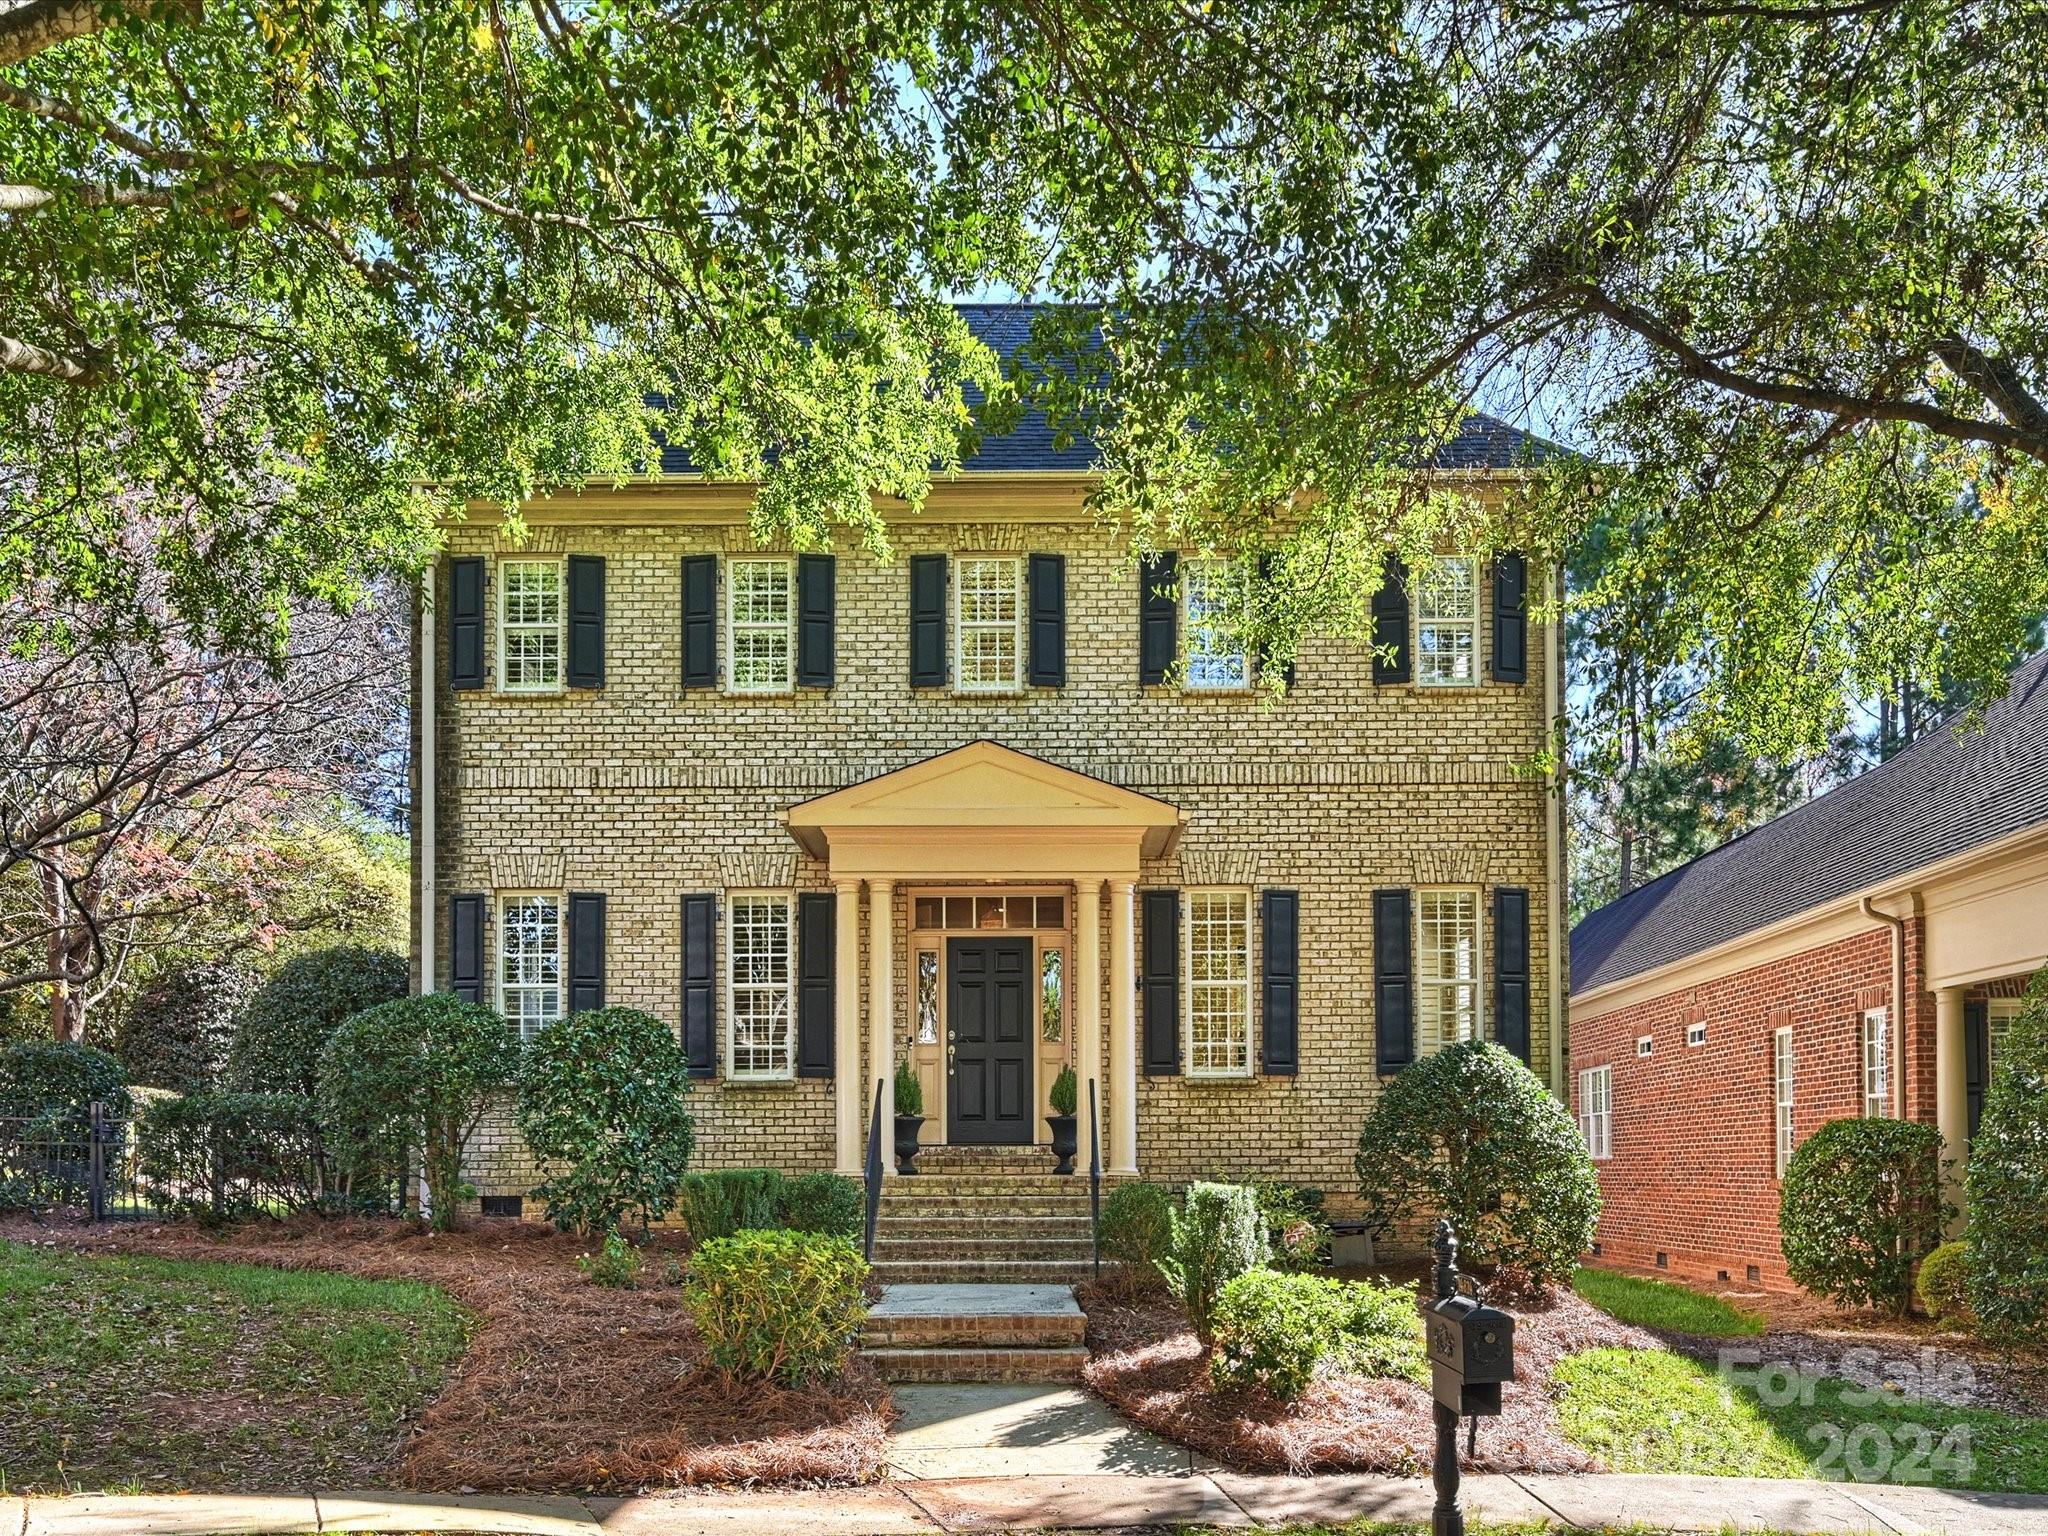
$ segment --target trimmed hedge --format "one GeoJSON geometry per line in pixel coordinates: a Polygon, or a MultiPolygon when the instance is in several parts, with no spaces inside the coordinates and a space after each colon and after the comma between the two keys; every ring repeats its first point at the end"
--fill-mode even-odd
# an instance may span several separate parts
{"type": "Polygon", "coordinates": [[[843,1373],[866,1311],[865,1286],[869,1268],[853,1243],[841,1238],[787,1231],[744,1231],[704,1243],[692,1257],[683,1299],[705,1343],[709,1362],[728,1378],[770,1381],[789,1388],[843,1373]]]}
{"type": "Polygon", "coordinates": [[[1937,1320],[1960,1321],[1969,1317],[1968,1292],[1969,1277],[1966,1245],[1959,1240],[1938,1245],[1921,1263],[1915,1282],[1915,1290],[1929,1316],[1937,1320]]]}
{"type": "Polygon", "coordinates": [[[781,1225],[795,1231],[858,1240],[864,1231],[865,1191],[861,1181],[835,1173],[815,1172],[785,1180],[781,1187],[779,1205],[781,1225]]]}
{"type": "Polygon", "coordinates": [[[215,1221],[281,1215],[319,1207],[330,1201],[321,1179],[320,1136],[313,1102],[296,1094],[201,1091],[153,1101],[136,1122],[137,1171],[152,1203],[164,1211],[215,1221]]]}
{"type": "Polygon", "coordinates": [[[109,1053],[80,1043],[43,1040],[0,1046],[0,1118],[21,1118],[34,1122],[30,1135],[81,1135],[89,1124],[91,1103],[101,1101],[113,1118],[128,1119],[133,1109],[125,1067],[109,1053]]]}
{"type": "Polygon", "coordinates": [[[219,1087],[240,1014],[260,987],[260,976],[245,964],[231,960],[170,966],[153,977],[124,1012],[114,1040],[114,1054],[123,1062],[132,1083],[182,1092],[219,1087]]]}
{"type": "Polygon", "coordinates": [[[356,945],[340,945],[303,954],[286,962],[250,999],[238,1022],[228,1058],[227,1085],[246,1092],[290,1092],[310,1098],[317,1094],[320,1058],[328,1040],[344,1020],[361,1011],[407,996],[411,970],[404,954],[356,945]]]}
{"type": "Polygon", "coordinates": [[[1135,1182],[1114,1186],[1102,1200],[1100,1212],[1100,1244],[1103,1255],[1120,1263],[1128,1280],[1143,1289],[1166,1284],[1160,1261],[1170,1252],[1173,1235],[1172,1222],[1176,1204],[1171,1192],[1154,1183],[1135,1182]]]}
{"type": "Polygon", "coordinates": [[[1936,1127],[1912,1122],[1878,1118],[1849,1118],[1826,1123],[1795,1150],[1781,1186],[1781,1244],[1791,1278],[1802,1287],[1847,1306],[1886,1306],[1902,1316],[1911,1309],[1913,1268],[1940,1244],[1945,1213],[1940,1184],[1942,1138],[1936,1127]]]}

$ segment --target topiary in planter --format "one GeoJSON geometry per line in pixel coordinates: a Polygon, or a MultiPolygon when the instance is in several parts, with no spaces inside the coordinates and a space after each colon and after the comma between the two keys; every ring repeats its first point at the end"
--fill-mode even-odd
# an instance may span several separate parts
{"type": "Polygon", "coordinates": [[[703,1339],[710,1363],[728,1378],[770,1381],[797,1388],[844,1371],[866,1310],[864,1289],[869,1269],[855,1246],[847,1239],[786,1231],[744,1231],[703,1244],[692,1257],[683,1299],[703,1339]]]}
{"type": "Polygon", "coordinates": [[[1213,1315],[1218,1295],[1231,1280],[1267,1262],[1267,1236],[1254,1191],[1248,1187],[1204,1182],[1189,1186],[1183,1210],[1169,1210],[1170,1250],[1157,1261],[1171,1293],[1183,1303],[1195,1333],[1205,1347],[1214,1344],[1213,1315]]]}
{"type": "Polygon", "coordinates": [[[2048,970],[2036,976],[2021,1011],[2000,1043],[1967,1170],[1969,1303],[1982,1333],[2004,1344],[2048,1345],[2048,970]]]}
{"type": "Polygon", "coordinates": [[[1855,1118],[1829,1122],[1804,1141],[1793,1154],[1781,1187],[1781,1244],[1791,1278],[1802,1287],[1846,1306],[1884,1306],[1903,1316],[1911,1307],[1913,1268],[1939,1244],[1946,1209],[1940,1191],[1941,1135],[1933,1126],[1889,1119],[1855,1118]]]}

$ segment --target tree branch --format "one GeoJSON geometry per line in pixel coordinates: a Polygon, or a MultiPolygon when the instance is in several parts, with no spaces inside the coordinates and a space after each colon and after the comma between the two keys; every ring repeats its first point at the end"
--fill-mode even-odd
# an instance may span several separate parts
{"type": "Polygon", "coordinates": [[[148,19],[174,18],[196,23],[203,15],[203,0],[119,0],[111,5],[102,0],[23,0],[11,8],[0,12],[0,65],[16,63],[57,44],[100,31],[122,12],[148,19]]]}
{"type": "Polygon", "coordinates": [[[36,345],[0,334],[0,372],[51,377],[70,384],[90,386],[101,382],[103,375],[99,366],[36,345]]]}

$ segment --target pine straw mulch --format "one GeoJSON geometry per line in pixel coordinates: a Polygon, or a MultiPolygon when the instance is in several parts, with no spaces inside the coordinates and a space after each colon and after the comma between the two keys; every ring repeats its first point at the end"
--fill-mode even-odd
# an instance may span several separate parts
{"type": "Polygon", "coordinates": [[[480,1316],[476,1332],[442,1393],[392,1455],[385,1484],[441,1491],[626,1491],[687,1484],[850,1483],[880,1477],[893,1407],[881,1379],[857,1356],[841,1381],[800,1391],[725,1383],[707,1364],[677,1287],[662,1283],[663,1258],[683,1251],[666,1234],[658,1238],[636,1290],[604,1288],[583,1279],[574,1261],[590,1244],[535,1226],[490,1223],[452,1234],[429,1234],[410,1222],[303,1219],[277,1224],[250,1224],[215,1234],[184,1224],[131,1228],[0,1224],[0,1236],[160,1257],[217,1260],[434,1283],[480,1316]]]}
{"type": "MultiPolygon", "coordinates": [[[[1178,1304],[1155,1294],[1133,1298],[1096,1284],[1078,1288],[1088,1319],[1087,1385],[1124,1416],[1155,1433],[1247,1471],[1301,1473],[1342,1471],[1414,1475],[1429,1467],[1435,1443],[1429,1388],[1403,1380],[1324,1372],[1298,1401],[1288,1405],[1256,1390],[1236,1395],[1220,1394],[1209,1385],[1203,1353],[1178,1304]]],[[[1551,1387],[1552,1369],[1565,1355],[1600,1346],[1653,1347],[1660,1341],[1643,1330],[1619,1323],[1566,1291],[1542,1307],[1515,1302],[1517,1380],[1503,1388],[1503,1416],[1481,1422],[1476,1455],[1462,1461],[1472,1471],[1571,1472],[1598,1470],[1598,1461],[1568,1442],[1560,1431],[1551,1387]]]]}

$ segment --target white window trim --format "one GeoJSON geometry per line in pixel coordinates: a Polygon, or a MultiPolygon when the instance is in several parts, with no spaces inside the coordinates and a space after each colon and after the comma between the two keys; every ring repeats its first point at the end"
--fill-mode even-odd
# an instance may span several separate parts
{"type": "Polygon", "coordinates": [[[797,637],[797,609],[794,560],[785,556],[740,556],[728,558],[723,575],[725,586],[724,617],[724,692],[749,697],[782,695],[794,693],[797,637]],[[743,625],[734,612],[741,587],[735,573],[739,566],[778,567],[782,570],[786,616],[782,627],[785,633],[784,666],[781,681],[766,685],[741,685],[737,663],[737,640],[742,628],[749,632],[770,633],[775,625],[751,620],[743,625]]]}
{"type": "MultiPolygon", "coordinates": [[[[494,570],[497,592],[494,611],[496,616],[495,683],[497,692],[516,695],[548,695],[565,691],[567,632],[566,561],[560,557],[522,557],[500,557],[494,570]],[[506,608],[511,589],[509,571],[516,566],[552,567],[556,585],[556,622],[555,679],[546,683],[511,683],[507,681],[506,646],[508,623],[506,608]]],[[[545,626],[521,624],[521,629],[539,629],[545,626]]]]}
{"type": "Polygon", "coordinates": [[[1774,1031],[1772,1065],[1774,1162],[1777,1176],[1783,1178],[1796,1145],[1796,1047],[1792,1026],[1782,1026],[1774,1031]]]}
{"type": "Polygon", "coordinates": [[[1685,1043],[1688,1048],[1703,1047],[1707,1041],[1707,1023],[1703,1020],[1696,1020],[1687,1025],[1685,1043]]]}
{"type": "MultiPolygon", "coordinates": [[[[1470,984],[1473,994],[1471,1031],[1458,1039],[1482,1040],[1487,1038],[1486,1029],[1484,973],[1486,952],[1485,905],[1482,891],[1477,886],[1437,885],[1415,887],[1413,903],[1413,943],[1416,960],[1414,982],[1416,994],[1414,1002],[1418,1047],[1422,1041],[1423,1018],[1422,998],[1425,988],[1438,989],[1461,984],[1454,979],[1441,978],[1433,981],[1424,975],[1423,910],[1426,896],[1456,895],[1470,897],[1473,914],[1473,973],[1470,984]]],[[[1460,1040],[1441,1039],[1420,1053],[1427,1054],[1460,1040]]]]}
{"type": "Polygon", "coordinates": [[[2023,1010],[2025,999],[2016,997],[1986,999],[1986,1030],[1984,1072],[1986,1092],[1996,1074],[1998,1061],[2012,1024],[2023,1010]]]}
{"type": "MultiPolygon", "coordinates": [[[[955,553],[951,567],[951,653],[953,692],[978,696],[1003,696],[1025,692],[1026,663],[1025,653],[1028,598],[1023,557],[998,553],[955,553]],[[965,639],[969,625],[963,617],[965,586],[962,567],[968,562],[1006,563],[1014,572],[1015,616],[1013,623],[1013,678],[997,683],[970,682],[965,664],[965,639]]],[[[1000,630],[1000,621],[974,621],[973,628],[978,631],[1000,630]]]]}
{"type": "Polygon", "coordinates": [[[506,941],[509,930],[505,910],[513,904],[541,900],[553,902],[555,909],[555,1008],[551,1024],[566,1016],[567,998],[566,952],[567,948],[567,905],[565,892],[545,889],[496,890],[493,894],[492,920],[494,925],[492,956],[496,1010],[512,1024],[525,1044],[534,1037],[526,1032],[508,1004],[511,986],[525,990],[541,990],[541,983],[508,984],[505,979],[506,941]]]}
{"type": "Polygon", "coordinates": [[[1604,1064],[1581,1070],[1578,1075],[1580,1131],[1590,1159],[1597,1161],[1609,1160],[1612,1155],[1612,1066],[1604,1064]],[[1593,1091],[1596,1082],[1601,1086],[1597,1099],[1593,1091]]]}
{"type": "Polygon", "coordinates": [[[1888,1007],[1877,1007],[1862,1011],[1859,1031],[1859,1082],[1862,1115],[1867,1118],[1892,1118],[1894,1114],[1893,1097],[1893,1054],[1888,1007]],[[1873,1025],[1879,1034],[1874,1047],[1872,1037],[1873,1025]]]}
{"type": "Polygon", "coordinates": [[[1413,618],[1411,675],[1415,686],[1423,688],[1474,688],[1479,685],[1483,668],[1481,615],[1484,606],[1480,584],[1482,573],[1478,556],[1467,554],[1452,554],[1433,557],[1438,564],[1457,562],[1471,569],[1472,616],[1469,620],[1424,619],[1422,595],[1426,576],[1420,573],[1411,578],[1411,606],[1413,618]],[[1470,629],[1472,640],[1470,674],[1464,678],[1430,678],[1424,674],[1422,635],[1425,627],[1448,630],[1470,629]]]}
{"type": "MultiPolygon", "coordinates": [[[[1191,599],[1206,573],[1213,571],[1227,574],[1237,562],[1222,558],[1192,558],[1182,562],[1179,583],[1180,626],[1187,652],[1181,660],[1180,688],[1186,692],[1200,694],[1239,694],[1249,692],[1254,685],[1251,653],[1242,633],[1237,636],[1237,651],[1225,654],[1236,657],[1241,671],[1240,680],[1233,682],[1198,682],[1193,680],[1194,642],[1197,630],[1191,599]]],[[[1239,622],[1249,618],[1249,594],[1247,594],[1246,612],[1239,622]]]]}
{"type": "Polygon", "coordinates": [[[796,925],[794,893],[786,889],[744,888],[724,892],[723,947],[720,959],[723,974],[724,1012],[723,1042],[726,1081],[737,1084],[789,1082],[795,1080],[797,1051],[796,986],[796,925]],[[736,1046],[738,984],[734,976],[735,937],[734,928],[739,904],[754,901],[773,901],[783,906],[786,940],[784,1003],[788,1021],[786,1066],[781,1070],[739,1070],[736,1046]]]}
{"type": "Polygon", "coordinates": [[[1253,1076],[1253,1052],[1252,893],[1247,886],[1201,886],[1183,888],[1182,954],[1181,958],[1183,1050],[1186,1077],[1208,1080],[1243,1080],[1253,1076]],[[1245,926],[1243,1005],[1245,1059],[1242,1068],[1196,1068],[1194,1046],[1194,927],[1192,901],[1193,897],[1228,896],[1242,904],[1245,926]]]}

